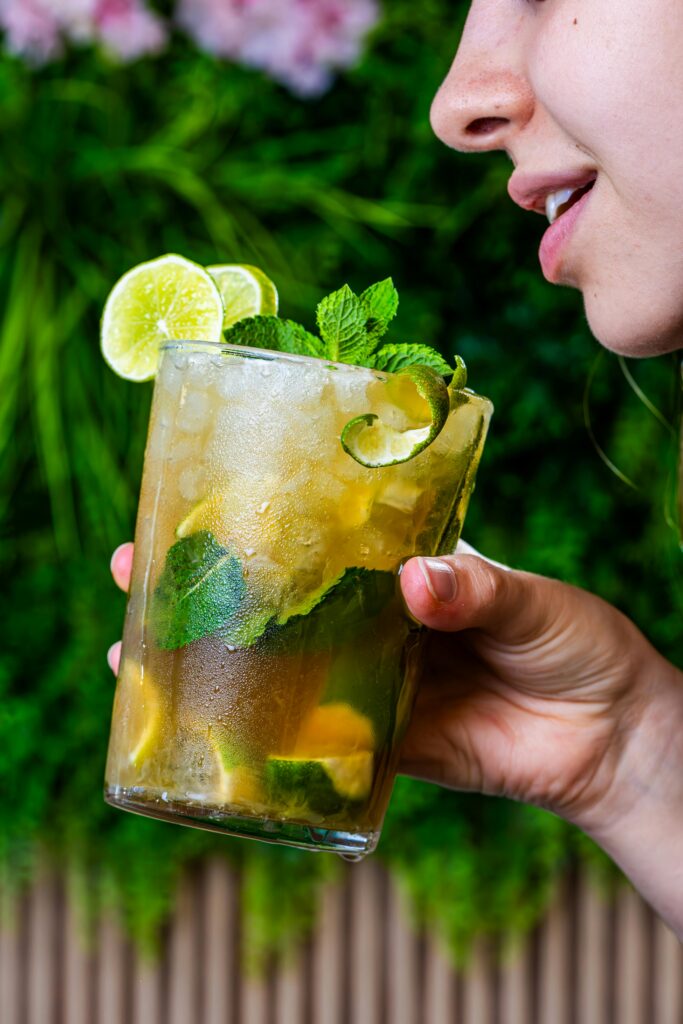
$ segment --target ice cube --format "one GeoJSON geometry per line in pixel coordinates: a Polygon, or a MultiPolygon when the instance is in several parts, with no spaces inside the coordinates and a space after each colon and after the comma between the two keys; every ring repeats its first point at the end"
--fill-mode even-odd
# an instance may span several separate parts
{"type": "Polygon", "coordinates": [[[206,471],[203,465],[194,465],[192,464],[185,467],[180,473],[178,479],[178,489],[181,496],[185,501],[194,502],[204,496],[207,485],[207,476],[206,471]]]}
{"type": "Polygon", "coordinates": [[[228,355],[222,357],[220,367],[216,369],[213,383],[220,397],[232,401],[245,398],[245,377],[244,368],[245,360],[240,357],[232,357],[228,355]]]}
{"type": "Polygon", "coordinates": [[[170,445],[166,456],[169,462],[176,463],[198,457],[200,446],[200,439],[198,435],[190,436],[182,436],[182,435],[170,445]]]}
{"type": "Polygon", "coordinates": [[[201,432],[205,427],[213,411],[206,394],[185,386],[182,391],[178,410],[176,414],[176,424],[179,429],[188,433],[194,433],[201,432]]]}
{"type": "Polygon", "coordinates": [[[389,506],[407,515],[413,512],[424,489],[410,480],[395,475],[390,478],[382,489],[377,500],[381,504],[389,506]]]}
{"type": "Polygon", "coordinates": [[[367,394],[368,386],[375,380],[369,370],[365,373],[351,367],[349,370],[339,369],[329,374],[333,390],[331,400],[339,412],[352,417],[369,411],[369,407],[367,394]]]}
{"type": "Polygon", "coordinates": [[[212,372],[211,361],[212,357],[210,352],[198,351],[188,353],[187,362],[187,367],[185,373],[185,380],[189,387],[194,390],[204,390],[208,385],[212,372]]]}

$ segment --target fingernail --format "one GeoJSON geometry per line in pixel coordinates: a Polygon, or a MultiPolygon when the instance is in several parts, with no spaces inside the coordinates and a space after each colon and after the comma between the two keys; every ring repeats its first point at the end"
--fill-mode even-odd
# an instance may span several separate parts
{"type": "Polygon", "coordinates": [[[441,559],[433,558],[418,558],[419,565],[427,587],[434,600],[440,603],[449,603],[453,601],[457,592],[457,577],[451,564],[441,559]]]}
{"type": "Polygon", "coordinates": [[[114,574],[114,569],[115,563],[119,553],[126,544],[124,543],[118,546],[113,553],[111,557],[110,564],[110,571],[114,574]]]}
{"type": "Polygon", "coordinates": [[[116,650],[118,646],[118,641],[117,643],[112,644],[107,653],[107,661],[109,666],[112,671],[116,674],[115,661],[115,656],[116,650]]]}

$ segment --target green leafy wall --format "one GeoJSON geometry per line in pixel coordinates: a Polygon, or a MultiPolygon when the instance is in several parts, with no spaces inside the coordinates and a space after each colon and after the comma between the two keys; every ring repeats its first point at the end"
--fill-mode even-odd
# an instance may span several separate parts
{"type": "MultiPolygon", "coordinates": [[[[666,654],[680,657],[682,599],[676,535],[666,524],[666,488],[672,449],[668,433],[638,400],[613,356],[598,363],[578,297],[542,281],[535,254],[543,222],[514,208],[504,192],[509,167],[504,156],[462,157],[449,152],[432,137],[427,118],[431,97],[453,54],[464,5],[444,0],[392,0],[363,64],[319,101],[302,103],[261,76],[204,57],[178,38],[166,56],[120,69],[84,52],[35,73],[10,58],[0,58],[0,549],[2,640],[0,651],[0,860],[9,882],[30,874],[39,847],[76,872],[91,904],[115,902],[140,940],[150,945],[170,902],[181,865],[211,850],[244,866],[250,949],[284,948],[311,920],[316,882],[337,870],[335,860],[220,838],[122,814],[103,805],[101,787],[113,687],[104,652],[119,633],[125,601],[111,585],[107,564],[113,547],[132,534],[151,388],[122,383],[106,369],[98,353],[98,314],[112,282],[133,263],[174,249],[203,263],[241,261],[262,265],[281,288],[284,314],[307,323],[319,297],[346,281],[356,290],[391,273],[402,295],[402,335],[465,356],[472,386],[493,398],[497,410],[467,526],[467,539],[493,557],[590,587],[629,613],[666,654]],[[584,423],[584,389],[594,368],[589,407],[596,438],[639,489],[624,485],[600,460],[584,423]]],[[[595,856],[570,827],[541,812],[399,779],[378,856],[403,877],[421,915],[459,947],[474,931],[527,926],[542,907],[553,881],[577,853],[595,856]]],[[[675,404],[674,364],[663,359],[630,367],[641,385],[670,418],[675,404]]]]}

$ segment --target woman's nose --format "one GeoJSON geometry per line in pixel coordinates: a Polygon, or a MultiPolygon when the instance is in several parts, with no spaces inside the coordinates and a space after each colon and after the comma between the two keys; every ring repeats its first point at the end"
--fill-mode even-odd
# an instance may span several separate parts
{"type": "Polygon", "coordinates": [[[447,146],[461,151],[472,152],[500,149],[511,151],[515,137],[529,122],[533,116],[535,103],[532,89],[525,77],[505,65],[459,53],[447,77],[440,88],[432,104],[431,121],[435,133],[447,146]]]}

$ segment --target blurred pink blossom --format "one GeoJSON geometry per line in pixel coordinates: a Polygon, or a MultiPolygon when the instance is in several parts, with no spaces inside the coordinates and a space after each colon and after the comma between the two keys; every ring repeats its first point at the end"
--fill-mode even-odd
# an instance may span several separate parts
{"type": "Polygon", "coordinates": [[[318,95],[327,89],[336,70],[348,67],[357,61],[366,35],[379,19],[377,0],[179,0],[178,21],[202,48],[212,53],[261,69],[299,95],[306,96],[318,95]]]}
{"type": "Polygon", "coordinates": [[[5,45],[9,52],[25,57],[30,63],[42,63],[60,55],[62,47],[61,26],[58,17],[40,0],[0,0],[0,27],[5,33],[5,45]]]}
{"type": "Polygon", "coordinates": [[[147,8],[142,0],[0,0],[0,27],[6,34],[5,46],[9,51],[24,57],[33,63],[43,63],[60,55],[67,41],[79,43],[100,43],[117,58],[126,61],[135,59],[147,53],[158,52],[166,43],[167,33],[163,20],[147,8]]]}
{"type": "MultiPolygon", "coordinates": [[[[336,71],[349,67],[358,61],[365,38],[379,18],[378,0],[177,0],[177,21],[203,49],[211,53],[262,70],[300,96],[317,96],[328,88],[336,71]]],[[[148,7],[148,0],[0,0],[0,30],[5,32],[5,48],[33,63],[43,63],[60,56],[66,43],[99,44],[119,60],[128,61],[162,50],[168,39],[168,24],[148,7]]]]}
{"type": "Polygon", "coordinates": [[[148,53],[157,53],[163,49],[167,41],[167,30],[161,19],[137,0],[98,0],[95,16],[99,36],[104,45],[120,59],[126,61],[134,60],[148,53]]]}

